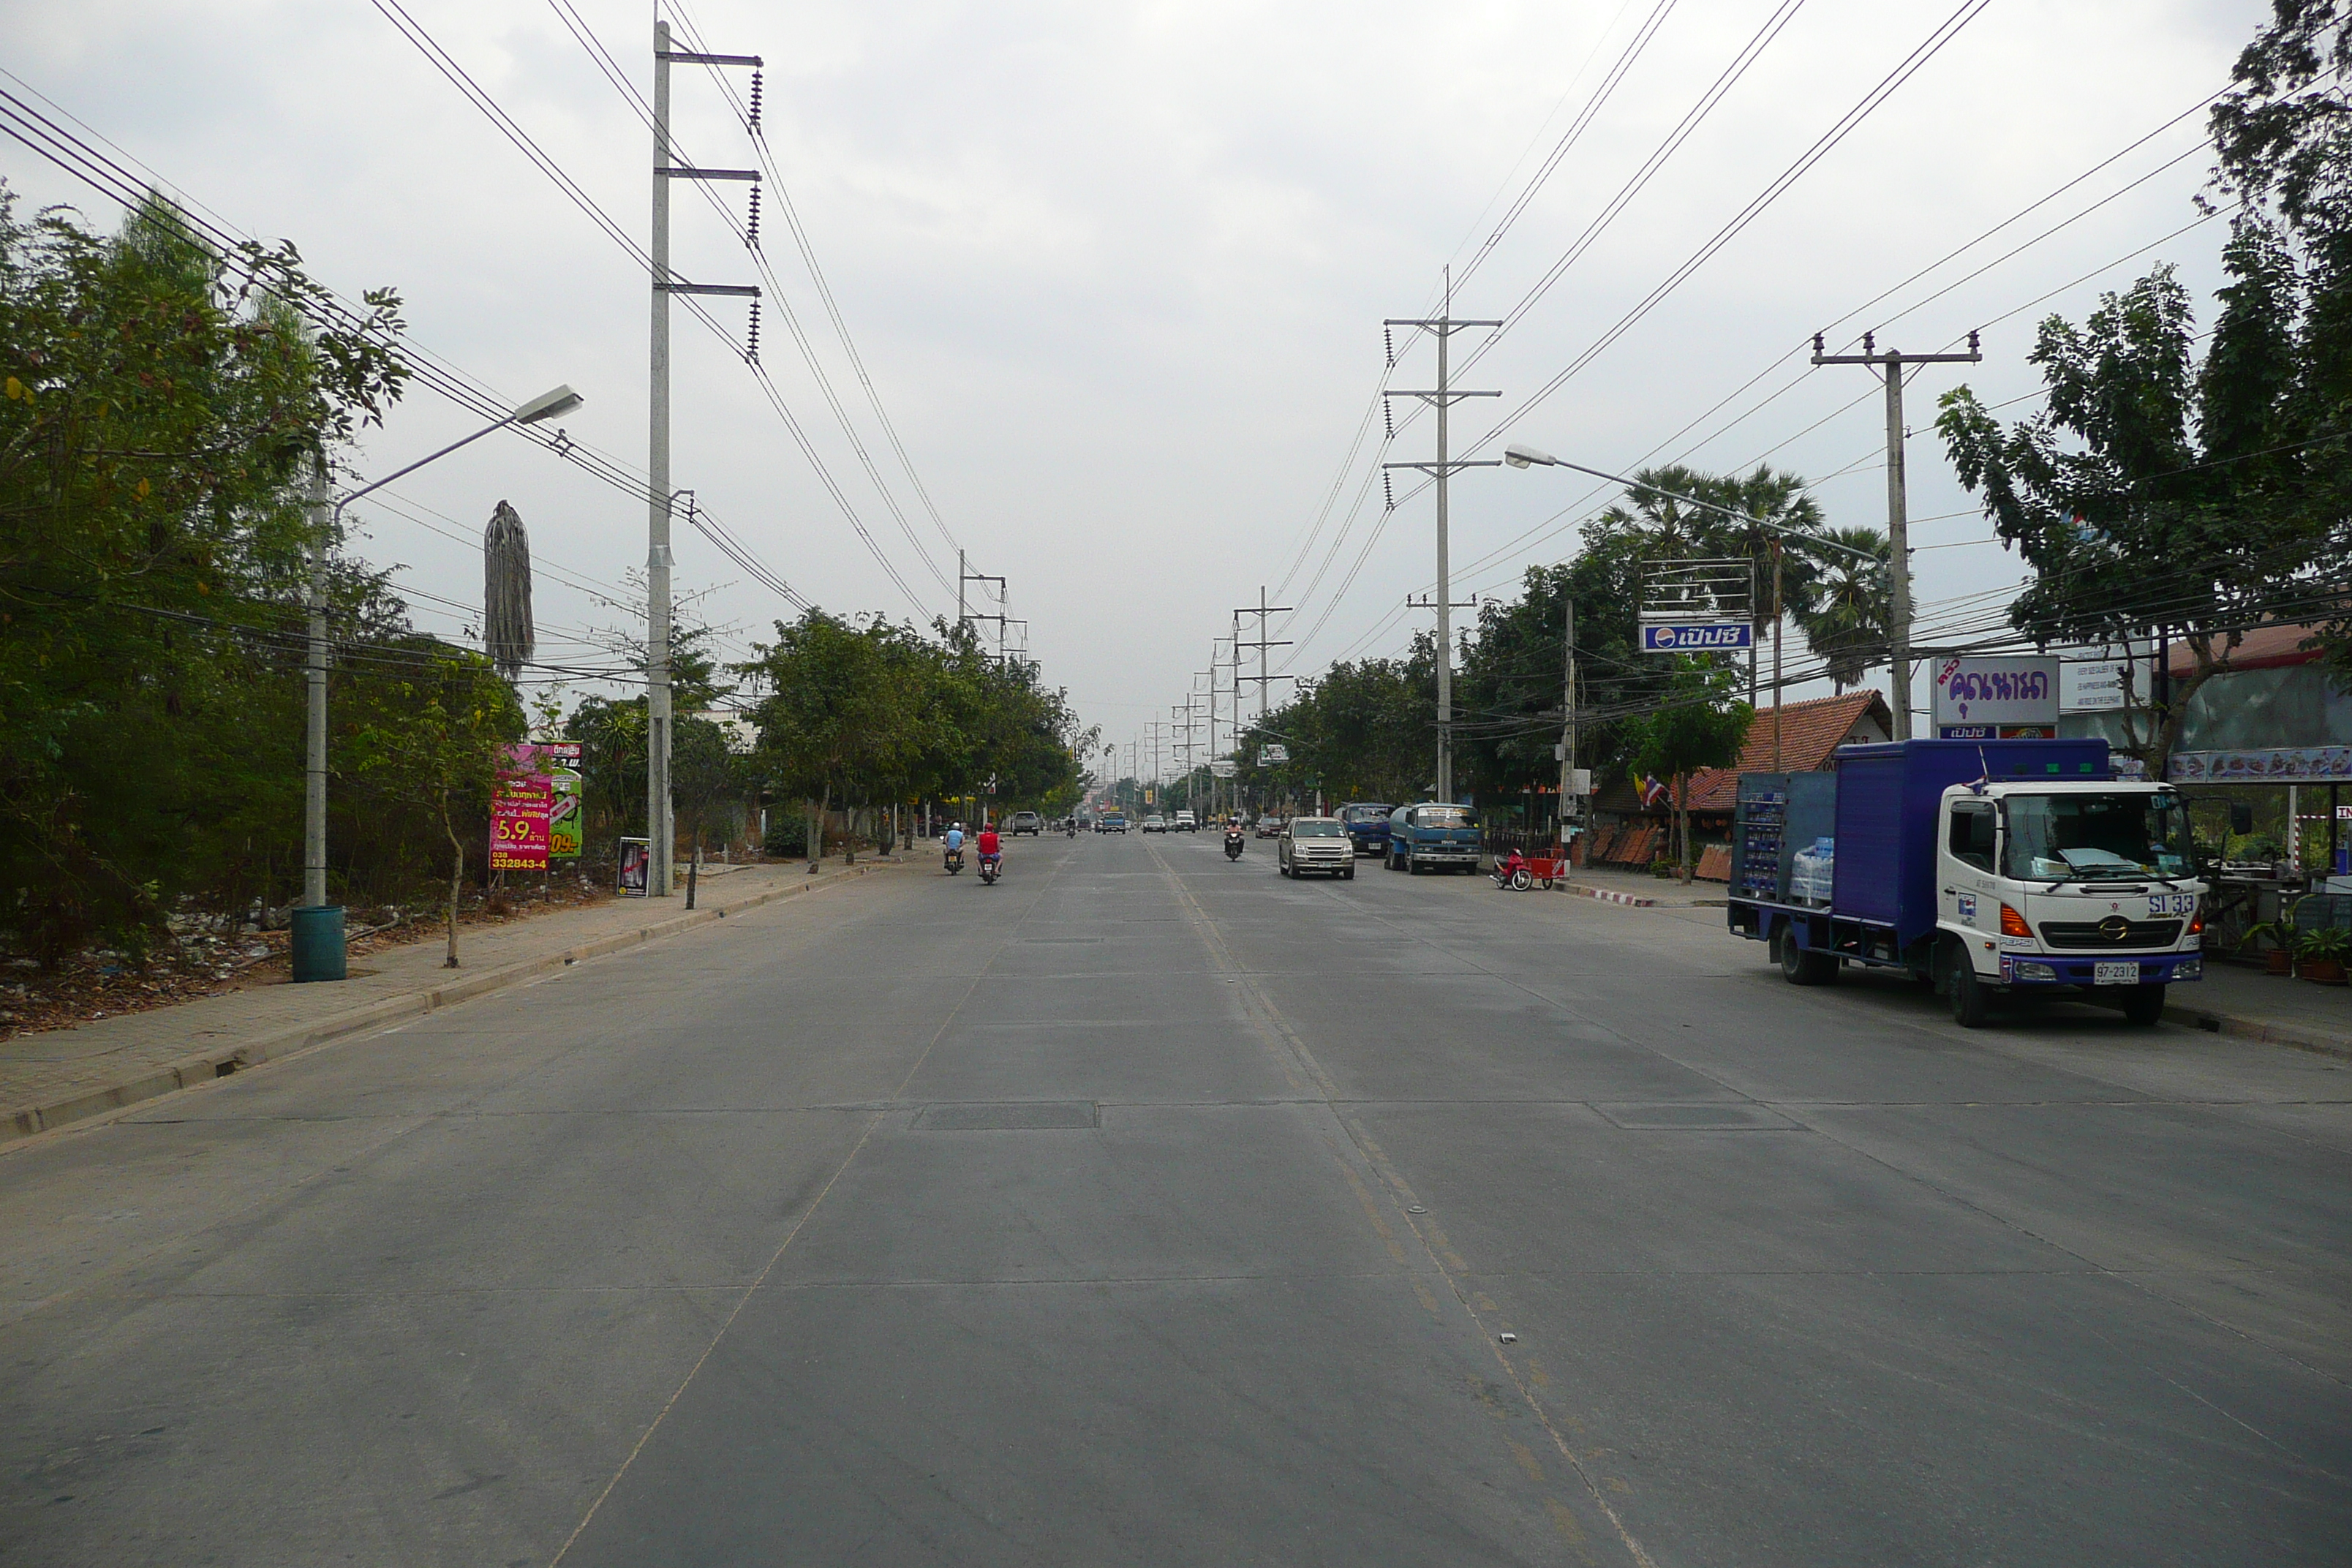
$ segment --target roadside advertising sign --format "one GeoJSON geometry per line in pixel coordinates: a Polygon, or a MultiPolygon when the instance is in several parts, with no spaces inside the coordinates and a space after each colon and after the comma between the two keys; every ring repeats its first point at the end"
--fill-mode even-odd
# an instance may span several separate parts
{"type": "Polygon", "coordinates": [[[625,897],[647,897],[650,858],[649,839],[625,837],[618,842],[618,892],[625,897]]]}
{"type": "Polygon", "coordinates": [[[1229,779],[1236,776],[1238,770],[1238,763],[1230,759],[1218,759],[1210,762],[1209,770],[1213,777],[1221,779],[1229,779]]]}
{"type": "Polygon", "coordinates": [[[1944,739],[2051,738],[2056,736],[2060,689],[2057,659],[2049,658],[1948,657],[1934,661],[1930,710],[1937,735],[1944,739]]]}
{"type": "Polygon", "coordinates": [[[2155,686],[2155,659],[2146,657],[2134,658],[2065,659],[2061,662],[2060,711],[2066,713],[2120,710],[2126,708],[2125,677],[2128,670],[2133,705],[2145,708],[2151,702],[2155,686]]]}
{"type": "Polygon", "coordinates": [[[1261,747],[1258,759],[1258,766],[1262,768],[1287,763],[1290,758],[1286,744],[1270,743],[1261,747]]]}
{"type": "Polygon", "coordinates": [[[1643,652],[1681,654],[1746,649],[1753,645],[1753,625],[1745,619],[1735,623],[1644,624],[1641,627],[1643,652]]]}
{"type": "Polygon", "coordinates": [[[559,767],[548,775],[551,794],[548,853],[550,859],[579,859],[583,852],[584,823],[582,773],[568,767],[559,767]]]}
{"type": "Polygon", "coordinates": [[[548,862],[551,792],[548,775],[532,773],[500,772],[494,785],[491,806],[489,864],[491,870],[545,869],[548,862]]]}

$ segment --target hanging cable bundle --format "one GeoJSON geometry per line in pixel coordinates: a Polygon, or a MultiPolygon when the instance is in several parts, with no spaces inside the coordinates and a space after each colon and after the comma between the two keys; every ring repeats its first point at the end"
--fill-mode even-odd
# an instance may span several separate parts
{"type": "Polygon", "coordinates": [[[531,605],[531,574],[528,540],[522,520],[507,500],[499,501],[484,535],[485,589],[484,645],[493,666],[511,682],[534,656],[535,643],[531,605]]]}

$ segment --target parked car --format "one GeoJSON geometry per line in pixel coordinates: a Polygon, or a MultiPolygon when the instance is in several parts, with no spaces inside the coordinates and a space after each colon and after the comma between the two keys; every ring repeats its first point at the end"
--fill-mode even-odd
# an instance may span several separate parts
{"type": "Polygon", "coordinates": [[[1198,822],[1194,813],[1190,810],[1179,810],[1175,815],[1171,824],[1171,830],[1184,832],[1197,831],[1198,822]]]}
{"type": "Polygon", "coordinates": [[[1388,868],[1418,874],[1424,869],[1477,872],[1482,847],[1476,811],[1465,805],[1442,803],[1424,803],[1393,811],[1390,820],[1388,868]]]}
{"type": "Polygon", "coordinates": [[[1032,810],[1015,811],[1011,817],[1009,826],[1010,835],[1041,836],[1045,826],[1041,814],[1032,810]]]}
{"type": "Polygon", "coordinates": [[[1159,833],[1163,834],[1168,830],[1166,819],[1160,815],[1156,813],[1145,816],[1141,825],[1141,831],[1146,834],[1159,833]]]}
{"type": "Polygon", "coordinates": [[[1396,808],[1389,803],[1359,802],[1343,805],[1335,815],[1345,827],[1355,853],[1385,856],[1388,850],[1391,813],[1396,808]]]}
{"type": "Polygon", "coordinates": [[[1277,873],[1296,878],[1313,872],[1352,879],[1354,873],[1354,852],[1344,825],[1335,817],[1302,816],[1292,819],[1276,840],[1277,873]]]}

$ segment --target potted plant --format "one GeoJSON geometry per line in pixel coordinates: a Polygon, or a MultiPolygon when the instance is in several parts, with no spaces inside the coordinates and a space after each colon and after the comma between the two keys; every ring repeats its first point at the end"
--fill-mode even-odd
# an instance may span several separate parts
{"type": "Polygon", "coordinates": [[[2266,941],[2273,945],[2260,951],[2266,963],[2266,973],[2275,976],[2286,976],[2292,973],[2294,931],[2285,921],[2264,921],[2249,927],[2242,937],[2239,952],[2252,952],[2257,941],[2266,941]]]}
{"type": "Polygon", "coordinates": [[[2334,927],[2323,927],[2302,931],[2295,940],[2295,971],[2300,977],[2322,984],[2346,984],[2346,957],[2352,950],[2352,931],[2334,927]]]}

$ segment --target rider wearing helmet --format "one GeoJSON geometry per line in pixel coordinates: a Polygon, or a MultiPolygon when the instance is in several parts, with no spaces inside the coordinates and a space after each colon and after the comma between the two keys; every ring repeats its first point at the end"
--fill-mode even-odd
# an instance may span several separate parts
{"type": "Polygon", "coordinates": [[[950,852],[958,850],[961,847],[964,837],[962,825],[959,820],[951,824],[945,837],[945,848],[950,852]]]}

